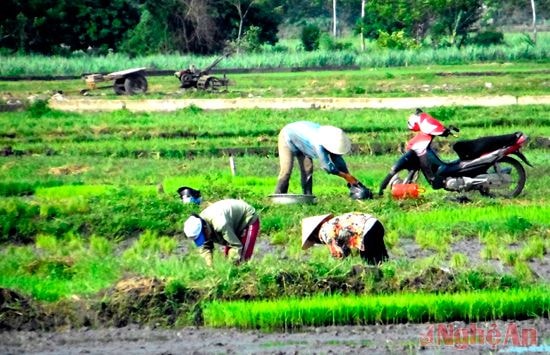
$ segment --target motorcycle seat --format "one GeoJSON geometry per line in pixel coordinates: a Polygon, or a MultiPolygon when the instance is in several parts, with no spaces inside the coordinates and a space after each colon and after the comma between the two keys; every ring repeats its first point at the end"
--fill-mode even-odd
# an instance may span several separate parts
{"type": "Polygon", "coordinates": [[[509,146],[513,145],[522,134],[521,132],[515,132],[517,133],[495,136],[491,136],[470,140],[460,141],[456,142],[453,146],[454,151],[457,153],[461,160],[472,160],[486,153],[509,146]]]}

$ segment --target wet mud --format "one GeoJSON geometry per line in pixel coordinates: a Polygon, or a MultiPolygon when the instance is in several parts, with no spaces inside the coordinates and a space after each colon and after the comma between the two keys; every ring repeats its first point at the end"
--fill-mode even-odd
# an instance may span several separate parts
{"type": "Polygon", "coordinates": [[[264,333],[256,330],[248,331],[233,329],[211,329],[199,327],[189,327],[168,330],[133,327],[94,329],[66,330],[55,332],[31,332],[25,331],[0,333],[0,353],[5,354],[206,354],[392,354],[414,353],[435,354],[482,354],[501,351],[505,352],[546,353],[550,350],[549,339],[550,321],[546,319],[532,319],[534,320],[483,322],[468,324],[460,322],[440,324],[401,324],[308,328],[295,332],[284,332],[264,333]],[[477,331],[477,338],[464,336],[466,331],[477,331]],[[529,334],[529,338],[522,338],[522,334],[529,334]]]}

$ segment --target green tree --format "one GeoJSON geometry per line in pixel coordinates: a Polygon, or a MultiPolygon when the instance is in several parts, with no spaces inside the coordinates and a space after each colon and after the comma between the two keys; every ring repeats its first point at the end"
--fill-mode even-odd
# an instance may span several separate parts
{"type": "Polygon", "coordinates": [[[429,21],[433,13],[428,0],[398,0],[392,1],[370,0],[366,2],[365,11],[365,16],[361,25],[363,30],[364,35],[368,38],[377,39],[380,31],[382,31],[390,34],[401,30],[406,36],[421,39],[426,35],[426,25],[429,21]]]}
{"type": "Polygon", "coordinates": [[[476,22],[481,18],[483,7],[483,0],[432,0],[434,8],[435,20],[431,27],[432,39],[436,45],[440,44],[444,38],[449,38],[449,44],[459,47],[462,46],[465,42],[469,32],[476,22]]]}
{"type": "Polygon", "coordinates": [[[390,36],[398,31],[403,38],[414,38],[419,42],[424,40],[429,33],[437,46],[447,40],[450,45],[461,46],[472,28],[481,17],[483,0],[397,0],[388,2],[383,0],[370,0],[366,3],[364,20],[358,24],[358,32],[362,31],[366,37],[377,39],[381,33],[390,36]]]}
{"type": "Polygon", "coordinates": [[[260,43],[275,43],[277,39],[277,29],[280,19],[277,4],[279,0],[256,0],[239,13],[237,6],[228,6],[227,0],[144,0],[140,23],[128,35],[124,44],[123,49],[129,53],[136,54],[138,47],[141,54],[160,52],[198,53],[203,54],[219,52],[225,47],[227,42],[237,40],[240,30],[246,33],[251,27],[255,28],[252,32],[260,43]]]}
{"type": "Polygon", "coordinates": [[[34,52],[48,54],[56,53],[65,48],[70,50],[85,49],[90,47],[107,49],[111,48],[115,49],[127,30],[135,26],[139,18],[139,11],[136,0],[36,0],[32,1],[4,0],[2,4],[3,10],[0,15],[2,37],[0,37],[0,47],[27,52],[34,52]]]}

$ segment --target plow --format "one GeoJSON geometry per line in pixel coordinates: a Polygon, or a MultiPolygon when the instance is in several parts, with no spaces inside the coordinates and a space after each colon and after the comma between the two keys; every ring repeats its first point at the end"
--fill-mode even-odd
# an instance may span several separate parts
{"type": "Polygon", "coordinates": [[[211,70],[222,60],[228,56],[228,54],[224,54],[213,61],[210,65],[203,69],[197,69],[193,64],[187,69],[176,71],[174,74],[180,82],[180,88],[185,89],[189,89],[193,88],[206,91],[216,91],[227,90],[227,87],[230,83],[229,79],[227,79],[225,73],[222,78],[217,77],[210,74],[211,70]]]}

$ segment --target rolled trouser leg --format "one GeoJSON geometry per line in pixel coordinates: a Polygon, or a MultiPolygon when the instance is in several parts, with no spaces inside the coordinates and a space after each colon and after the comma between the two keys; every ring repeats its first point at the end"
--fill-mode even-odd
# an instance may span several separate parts
{"type": "Polygon", "coordinates": [[[241,256],[241,261],[245,261],[249,260],[252,256],[257,238],[259,234],[260,228],[260,219],[256,217],[256,220],[251,223],[245,230],[243,233],[241,241],[243,246],[241,256]]]}
{"type": "Polygon", "coordinates": [[[289,182],[291,176],[293,165],[293,154],[285,140],[284,135],[280,132],[278,140],[278,149],[280,168],[277,185],[276,184],[275,192],[276,194],[288,192],[289,182]]]}
{"type": "Polygon", "coordinates": [[[297,157],[299,163],[301,175],[301,182],[303,193],[307,195],[312,195],[312,191],[313,181],[312,182],[313,174],[313,163],[312,159],[302,154],[297,157]]]}

